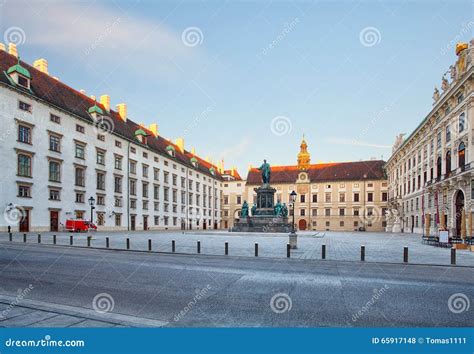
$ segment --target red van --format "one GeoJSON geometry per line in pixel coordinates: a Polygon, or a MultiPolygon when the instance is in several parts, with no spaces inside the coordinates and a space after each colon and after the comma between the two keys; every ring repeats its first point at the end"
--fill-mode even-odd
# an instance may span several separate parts
{"type": "Polygon", "coordinates": [[[80,219],[68,219],[70,220],[66,220],[66,229],[67,231],[76,232],[80,232],[85,231],[83,232],[91,231],[95,231],[97,230],[97,226],[95,224],[91,223],[88,221],[80,219]]]}

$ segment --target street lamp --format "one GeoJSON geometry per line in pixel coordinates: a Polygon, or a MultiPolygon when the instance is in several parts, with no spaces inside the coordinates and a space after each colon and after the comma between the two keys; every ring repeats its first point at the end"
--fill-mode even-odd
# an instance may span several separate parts
{"type": "Polygon", "coordinates": [[[88,199],[89,202],[90,207],[91,205],[90,221],[92,225],[93,222],[93,210],[95,209],[94,204],[95,206],[95,200],[92,196],[88,199]]]}
{"type": "Polygon", "coordinates": [[[295,206],[297,193],[293,190],[290,194],[290,201],[292,205],[292,230],[289,236],[289,241],[291,249],[296,249],[297,247],[297,235],[295,231],[295,206]]]}

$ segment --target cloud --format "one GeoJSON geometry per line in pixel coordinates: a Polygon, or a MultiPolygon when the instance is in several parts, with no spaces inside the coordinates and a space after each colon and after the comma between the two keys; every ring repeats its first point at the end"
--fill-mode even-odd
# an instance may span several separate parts
{"type": "Polygon", "coordinates": [[[354,139],[340,138],[335,137],[331,137],[327,139],[327,143],[331,144],[346,145],[350,146],[367,147],[375,148],[380,149],[389,149],[393,146],[389,145],[376,144],[374,143],[366,142],[354,139]]]}
{"type": "Polygon", "coordinates": [[[2,21],[5,26],[4,30],[10,26],[19,26],[26,32],[26,46],[35,46],[39,48],[38,52],[59,52],[63,55],[70,55],[72,62],[79,61],[96,64],[96,68],[112,70],[116,66],[129,60],[138,68],[144,65],[151,65],[155,73],[167,75],[171,72],[181,72],[181,62],[186,61],[191,62],[199,52],[199,48],[190,48],[182,43],[180,31],[174,31],[158,21],[152,21],[132,15],[127,9],[119,8],[112,3],[106,5],[91,4],[74,2],[39,2],[27,3],[20,1],[10,4],[2,10],[2,21]]]}

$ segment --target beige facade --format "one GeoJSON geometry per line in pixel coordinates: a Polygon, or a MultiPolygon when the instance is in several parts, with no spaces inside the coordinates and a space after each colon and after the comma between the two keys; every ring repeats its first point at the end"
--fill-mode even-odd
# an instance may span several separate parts
{"type": "MultiPolygon", "coordinates": [[[[275,202],[287,203],[290,213],[290,221],[292,217],[292,208],[290,201],[290,193],[294,190],[297,194],[295,208],[295,225],[300,230],[319,230],[352,231],[356,230],[381,231],[385,229],[385,213],[388,197],[388,186],[383,169],[384,162],[374,160],[366,161],[320,164],[310,164],[310,158],[304,138],[297,159],[297,165],[291,166],[272,166],[272,173],[271,186],[276,189],[275,202]]],[[[256,201],[256,192],[253,190],[261,184],[260,172],[256,169],[250,169],[246,181],[235,181],[223,183],[223,224],[231,227],[238,216],[243,202],[247,201],[251,207],[256,201]]]]}
{"type": "Polygon", "coordinates": [[[386,166],[390,189],[389,194],[389,216],[387,231],[400,232],[428,233],[433,234],[443,229],[449,230],[451,236],[472,235],[472,216],[473,208],[472,201],[474,181],[473,176],[473,154],[472,147],[473,141],[474,111],[473,107],[474,99],[474,39],[469,43],[458,44],[456,50],[457,60],[450,68],[450,81],[443,75],[440,93],[436,87],[433,96],[433,108],[411,135],[404,140],[402,135],[398,136],[393,149],[393,153],[386,166]]]}

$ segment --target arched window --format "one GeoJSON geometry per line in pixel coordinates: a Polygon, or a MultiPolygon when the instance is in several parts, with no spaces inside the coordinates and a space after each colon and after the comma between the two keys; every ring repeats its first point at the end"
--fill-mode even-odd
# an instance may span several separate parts
{"type": "Polygon", "coordinates": [[[442,172],[442,160],[440,155],[437,160],[437,178],[438,180],[441,176],[442,172]]]}
{"type": "Polygon", "coordinates": [[[458,164],[462,171],[465,167],[465,144],[462,142],[461,142],[458,148],[458,164]]]}
{"type": "Polygon", "coordinates": [[[451,171],[451,153],[449,150],[446,154],[445,166],[446,168],[446,174],[449,175],[451,171]]]}

